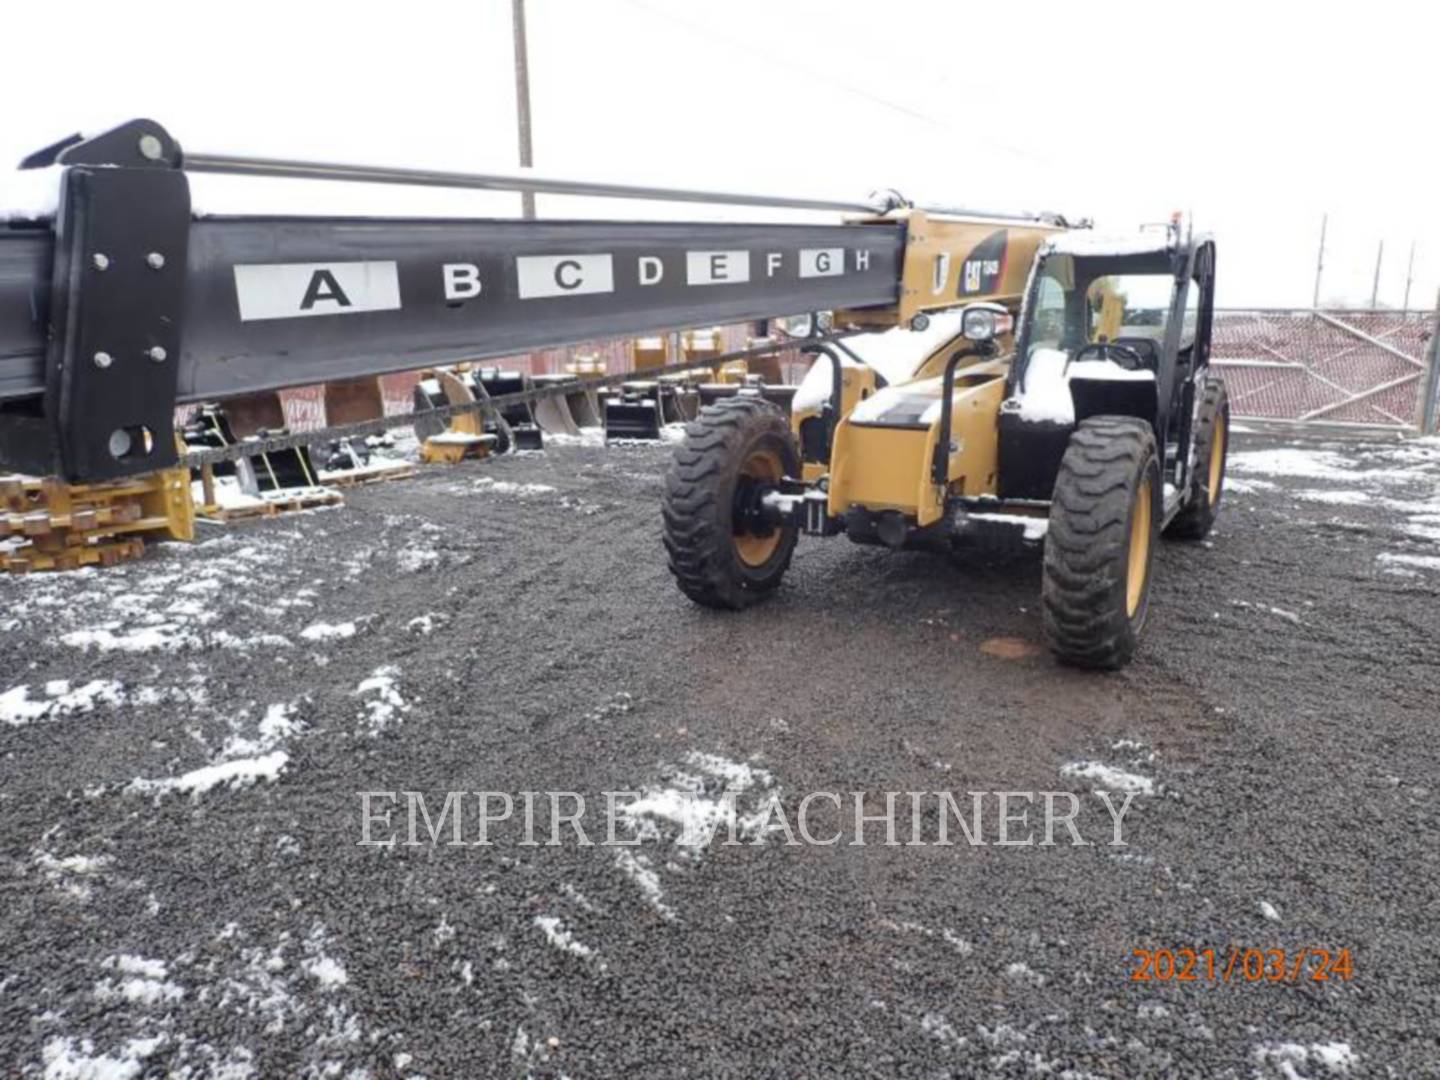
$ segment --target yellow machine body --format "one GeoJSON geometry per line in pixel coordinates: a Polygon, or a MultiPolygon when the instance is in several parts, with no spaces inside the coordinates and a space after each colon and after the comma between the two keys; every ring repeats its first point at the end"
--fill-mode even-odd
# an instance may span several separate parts
{"type": "MultiPolygon", "coordinates": [[[[877,382],[875,372],[869,367],[848,366],[842,367],[841,417],[848,416],[855,406],[876,392],[877,382]]],[[[814,483],[829,473],[830,462],[804,460],[802,464],[802,478],[807,483],[814,483]]],[[[822,411],[818,408],[810,408],[802,410],[791,410],[791,429],[802,446],[801,425],[807,420],[820,417],[822,411]]]]}
{"type": "MultiPolygon", "coordinates": [[[[943,375],[932,375],[882,389],[845,416],[836,428],[831,451],[828,502],[831,516],[840,516],[856,505],[871,511],[897,511],[921,528],[939,521],[950,497],[992,495],[996,492],[999,408],[1004,395],[1008,359],[975,362],[957,370],[953,386],[950,448],[945,484],[935,484],[931,468],[939,435],[943,375]]],[[[946,356],[966,343],[958,338],[942,348],[946,356]]]]}
{"type": "MultiPolygon", "coordinates": [[[[920,528],[939,521],[950,498],[993,495],[997,492],[999,416],[1014,341],[1008,336],[996,340],[995,359],[962,360],[956,371],[953,387],[950,448],[945,484],[935,483],[932,468],[939,432],[944,369],[952,356],[969,343],[958,334],[917,359],[909,379],[876,390],[855,399],[847,397],[832,441],[829,465],[828,512],[836,517],[857,506],[870,511],[896,511],[920,528]]],[[[836,325],[877,330],[915,325],[916,317],[977,302],[998,303],[1017,315],[1037,253],[1043,241],[1064,229],[1058,225],[950,218],[910,209],[873,220],[904,221],[906,237],[899,297],[892,308],[836,312],[836,325]]],[[[804,478],[810,482],[828,470],[807,464],[804,478]]]]}
{"type": "Polygon", "coordinates": [[[1060,225],[941,217],[914,209],[856,222],[866,224],[902,222],[906,231],[899,294],[894,307],[836,311],[836,325],[877,330],[895,326],[910,326],[917,315],[981,301],[997,302],[1018,309],[1039,247],[1048,237],[1065,230],[1060,225]]]}

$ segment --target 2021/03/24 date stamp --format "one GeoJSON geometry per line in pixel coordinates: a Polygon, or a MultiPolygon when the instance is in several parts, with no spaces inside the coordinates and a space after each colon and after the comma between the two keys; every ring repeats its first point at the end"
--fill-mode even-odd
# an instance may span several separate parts
{"type": "Polygon", "coordinates": [[[1129,966],[1131,982],[1292,983],[1308,980],[1313,982],[1348,981],[1354,979],[1354,961],[1349,948],[1332,949],[1314,946],[1296,948],[1231,946],[1227,949],[1203,948],[1132,948],[1129,966]]]}

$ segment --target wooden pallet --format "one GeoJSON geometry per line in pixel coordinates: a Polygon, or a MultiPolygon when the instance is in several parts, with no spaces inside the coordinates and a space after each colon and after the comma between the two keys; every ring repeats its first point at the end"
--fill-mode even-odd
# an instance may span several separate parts
{"type": "Polygon", "coordinates": [[[208,521],[226,524],[243,520],[275,517],[284,514],[326,507],[344,505],[343,493],[325,488],[299,490],[269,493],[256,499],[253,503],[228,506],[220,504],[210,504],[197,507],[197,514],[208,521]]]}
{"type": "Polygon", "coordinates": [[[323,484],[328,487],[354,487],[384,481],[412,478],[418,474],[418,468],[414,463],[405,461],[396,461],[381,464],[365,466],[355,469],[331,472],[323,471],[319,475],[323,484]]]}

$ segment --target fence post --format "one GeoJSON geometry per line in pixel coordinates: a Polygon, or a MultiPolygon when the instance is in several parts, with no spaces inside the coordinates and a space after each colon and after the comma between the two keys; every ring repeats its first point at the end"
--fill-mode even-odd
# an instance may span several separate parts
{"type": "Polygon", "coordinates": [[[1426,357],[1426,369],[1420,407],[1420,434],[1425,435],[1435,435],[1440,421],[1440,292],[1437,293],[1435,320],[1431,330],[1426,357]]]}

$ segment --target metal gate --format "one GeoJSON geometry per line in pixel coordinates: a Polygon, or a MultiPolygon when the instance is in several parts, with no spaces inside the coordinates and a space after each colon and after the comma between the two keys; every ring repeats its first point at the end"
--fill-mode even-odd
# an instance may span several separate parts
{"type": "Polygon", "coordinates": [[[1421,400],[1426,380],[1428,340],[1436,321],[1434,313],[1365,310],[1333,311],[1260,309],[1216,311],[1211,362],[1225,375],[1234,416],[1253,419],[1414,429],[1420,421],[1421,400]]]}

